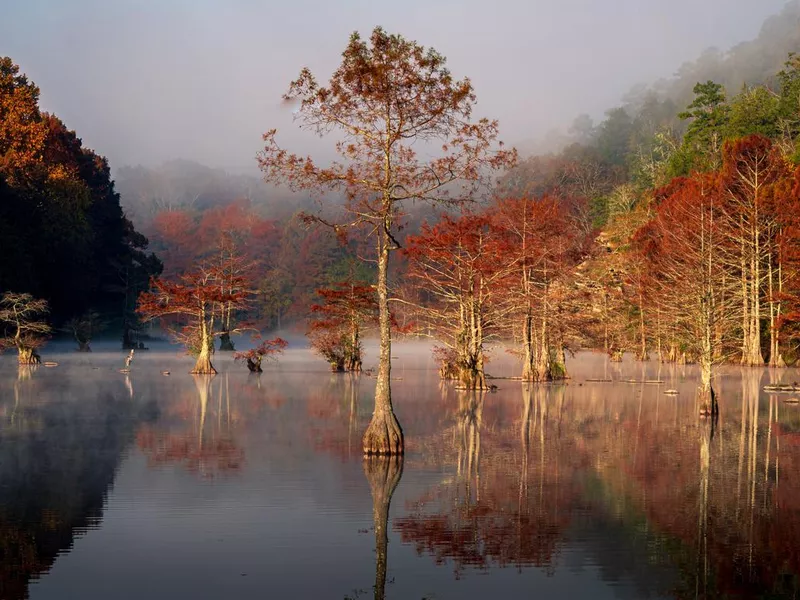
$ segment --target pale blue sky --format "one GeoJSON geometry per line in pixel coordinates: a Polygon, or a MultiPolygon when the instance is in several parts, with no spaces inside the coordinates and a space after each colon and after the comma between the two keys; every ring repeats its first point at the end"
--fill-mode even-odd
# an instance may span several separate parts
{"type": "Polygon", "coordinates": [[[328,79],[352,30],[367,35],[376,24],[441,51],[455,75],[472,77],[478,97],[480,115],[500,119],[504,139],[512,143],[537,138],[553,127],[566,127],[579,112],[597,114],[616,103],[632,85],[670,76],[683,62],[694,59],[708,46],[724,49],[756,36],[764,19],[784,7],[784,0],[496,0],[487,3],[475,0],[285,0],[0,0],[0,55],[9,54],[42,89],[42,107],[59,115],[84,138],[84,142],[110,158],[113,167],[183,157],[231,169],[253,169],[262,131],[277,126],[293,149],[312,149],[317,143],[294,132],[290,113],[279,106],[281,95],[302,66],[310,66],[322,81],[328,79]]]}

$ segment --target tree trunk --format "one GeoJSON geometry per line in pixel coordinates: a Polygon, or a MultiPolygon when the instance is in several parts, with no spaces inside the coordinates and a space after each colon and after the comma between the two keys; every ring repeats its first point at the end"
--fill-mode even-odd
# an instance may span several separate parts
{"type": "Polygon", "coordinates": [[[373,502],[373,519],[375,534],[376,574],[374,593],[374,600],[384,600],[387,569],[388,547],[388,516],[392,496],[402,476],[403,468],[403,458],[401,454],[392,456],[370,456],[363,459],[362,467],[369,483],[373,502]]]}
{"type": "Polygon", "coordinates": [[[715,392],[711,383],[712,377],[713,353],[711,341],[712,332],[710,325],[707,325],[703,337],[700,358],[700,385],[698,389],[698,399],[700,414],[706,416],[716,417],[719,411],[715,392]]]}
{"type": "Polygon", "coordinates": [[[210,359],[211,355],[211,349],[213,346],[213,340],[207,325],[204,321],[201,326],[201,340],[200,349],[194,369],[190,372],[193,374],[216,374],[217,372],[213,366],[210,359]]]}
{"type": "Polygon", "coordinates": [[[549,381],[551,377],[551,369],[550,352],[547,333],[547,319],[545,314],[542,318],[540,336],[537,334],[534,376],[534,381],[549,381]]]}
{"type": "Polygon", "coordinates": [[[566,366],[566,355],[563,341],[560,340],[555,349],[555,356],[550,365],[550,376],[551,380],[556,381],[567,379],[569,378],[566,366]]]}
{"type": "Polygon", "coordinates": [[[234,345],[230,337],[230,331],[224,331],[220,336],[220,344],[219,351],[235,351],[234,345]]]}
{"type": "Polygon", "coordinates": [[[524,319],[523,328],[523,342],[524,346],[522,380],[536,380],[535,358],[533,317],[530,308],[528,308],[524,319]]]}
{"type": "Polygon", "coordinates": [[[261,366],[262,360],[262,356],[257,356],[253,358],[247,358],[247,366],[250,372],[260,373],[263,372],[261,366]]]}
{"type": "Polygon", "coordinates": [[[91,352],[90,341],[91,340],[76,340],[78,344],[78,349],[76,349],[80,352],[91,352]]]}
{"type": "Polygon", "coordinates": [[[640,341],[640,349],[637,355],[637,360],[642,361],[647,361],[649,358],[647,347],[644,313],[644,307],[643,294],[641,288],[641,281],[639,287],[639,301],[640,321],[639,325],[640,341]]]}
{"type": "Polygon", "coordinates": [[[353,319],[351,323],[351,338],[350,343],[351,347],[347,361],[345,365],[345,370],[352,372],[360,372],[362,368],[362,363],[360,337],[360,333],[357,319],[353,319]]]}
{"type": "Polygon", "coordinates": [[[34,348],[20,344],[18,347],[18,365],[37,365],[41,363],[41,358],[34,348]]]}
{"type": "Polygon", "coordinates": [[[391,325],[388,298],[388,268],[390,245],[389,230],[390,223],[387,218],[380,229],[378,240],[378,267],[377,290],[378,296],[380,341],[379,360],[375,397],[375,405],[371,421],[363,437],[363,450],[366,455],[376,454],[396,455],[404,453],[404,440],[402,430],[393,411],[391,395],[391,325]]]}

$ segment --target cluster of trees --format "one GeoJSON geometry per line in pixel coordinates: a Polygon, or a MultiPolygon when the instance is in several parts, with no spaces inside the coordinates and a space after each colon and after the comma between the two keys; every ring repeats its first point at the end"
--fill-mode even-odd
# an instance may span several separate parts
{"type": "MultiPolygon", "coordinates": [[[[173,278],[218,255],[221,243],[233,244],[249,265],[248,275],[255,293],[248,310],[248,319],[265,329],[280,328],[303,321],[317,300],[316,289],[332,285],[350,272],[357,250],[356,244],[340,245],[332,233],[324,230],[308,230],[296,215],[282,220],[266,216],[265,205],[243,198],[205,208],[179,207],[157,211],[140,225],[151,241],[151,247],[164,261],[164,277],[173,278]]],[[[361,278],[370,278],[369,268],[358,267],[354,273],[361,278]]]]}
{"type": "Polygon", "coordinates": [[[714,411],[710,381],[713,364],[725,361],[779,367],[798,358],[797,318],[798,192],[796,166],[800,160],[800,58],[791,54],[781,70],[773,74],[762,73],[758,84],[745,84],[732,98],[722,84],[710,80],[695,84],[687,108],[680,112],[668,90],[645,90],[637,102],[608,111],[606,120],[596,127],[586,118],[576,120],[575,135],[580,140],[556,155],[530,157],[508,172],[500,181],[501,194],[539,199],[554,195],[562,199],[580,198],[582,223],[597,230],[598,246],[576,271],[582,286],[603,301],[593,301],[593,313],[601,321],[602,341],[596,337],[592,345],[604,347],[616,360],[629,350],[644,360],[653,349],[662,360],[700,362],[702,374],[701,394],[714,411]]]}
{"type": "Polygon", "coordinates": [[[488,388],[484,370],[486,342],[497,338],[516,339],[523,365],[522,379],[534,381],[561,379],[566,376],[565,348],[583,344],[587,339],[581,326],[588,303],[584,291],[575,285],[574,270],[584,259],[591,239],[569,208],[569,203],[549,197],[534,200],[524,197],[498,199],[483,212],[467,212],[458,217],[445,216],[434,226],[425,226],[420,235],[408,238],[404,252],[408,258],[408,298],[403,302],[411,306],[419,332],[432,336],[444,345],[437,350],[442,377],[457,380],[467,389],[488,388]]]}
{"type": "Polygon", "coordinates": [[[92,312],[101,313],[118,324],[130,318],[137,292],[146,288],[149,276],[159,273],[162,263],[151,253],[146,253],[148,240],[136,231],[122,211],[106,159],[82,145],[81,139],[56,116],[41,111],[38,104],[39,90],[8,57],[0,57],[0,255],[0,290],[25,293],[47,301],[52,321],[59,325],[74,317],[81,318],[92,312]]]}
{"type": "MultiPolygon", "coordinates": [[[[249,324],[236,319],[237,315],[246,310],[253,293],[247,273],[250,267],[243,255],[239,253],[229,240],[222,244],[216,257],[173,279],[152,278],[149,290],[141,293],[138,298],[137,313],[145,322],[157,319],[168,325],[173,338],[184,345],[196,359],[192,374],[217,374],[211,358],[215,350],[214,341],[218,336],[221,340],[220,350],[231,351],[235,349],[230,335],[247,330],[258,331],[249,324]]],[[[282,338],[263,341],[250,351],[237,353],[234,358],[245,361],[250,372],[261,372],[262,359],[281,353],[287,344],[282,338]]]]}

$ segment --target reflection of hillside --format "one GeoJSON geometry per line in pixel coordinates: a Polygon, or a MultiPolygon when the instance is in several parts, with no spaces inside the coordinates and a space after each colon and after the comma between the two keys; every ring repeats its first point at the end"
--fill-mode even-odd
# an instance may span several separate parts
{"type": "Polygon", "coordinates": [[[654,385],[535,387],[525,392],[513,419],[502,414],[504,402],[491,395],[477,404],[466,396],[449,399],[452,417],[446,435],[430,435],[417,442],[423,456],[406,458],[409,465],[441,463],[449,467],[447,476],[410,506],[410,515],[393,521],[403,540],[440,562],[453,561],[458,573],[468,566],[536,566],[555,570],[565,545],[595,562],[602,577],[609,581],[628,580],[643,596],[657,588],[678,597],[750,596],[768,590],[778,597],[795,597],[800,569],[800,441],[800,409],[782,404],[776,397],[760,399],[760,370],[746,369],[735,372],[721,384],[723,418],[715,425],[699,419],[692,397],[665,398],[654,385]]]}
{"type": "Polygon", "coordinates": [[[105,384],[91,381],[79,386],[66,385],[56,394],[41,381],[41,374],[28,374],[19,381],[0,383],[0,492],[0,597],[10,600],[27,598],[29,582],[47,571],[60,553],[71,547],[77,534],[99,525],[105,499],[126,446],[132,440],[133,422],[132,405],[116,381],[105,384]]]}

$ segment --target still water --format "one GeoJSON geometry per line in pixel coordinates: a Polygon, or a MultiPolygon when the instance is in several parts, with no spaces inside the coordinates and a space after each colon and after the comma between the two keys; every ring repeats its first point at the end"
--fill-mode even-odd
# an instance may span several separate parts
{"type": "MultiPolygon", "coordinates": [[[[218,353],[215,362],[220,374],[210,379],[189,376],[190,360],[169,349],[139,353],[130,375],[120,374],[121,352],[47,354],[60,365],[19,371],[11,354],[0,357],[0,599],[22,599],[331,598],[335,599],[620,598],[795,598],[800,590],[800,407],[761,390],[767,382],[800,380],[797,370],[726,369],[717,382],[722,413],[716,427],[698,419],[693,395],[695,368],[631,362],[610,366],[600,354],[582,354],[570,362],[570,384],[533,386],[498,378],[496,393],[469,394],[439,382],[426,348],[400,344],[395,349],[393,392],[396,411],[406,433],[405,460],[361,460],[360,437],[370,417],[374,378],[332,374],[305,349],[292,350],[257,377],[218,353]]],[[[517,367],[499,351],[488,372],[497,377],[515,376],[517,367]]]]}

